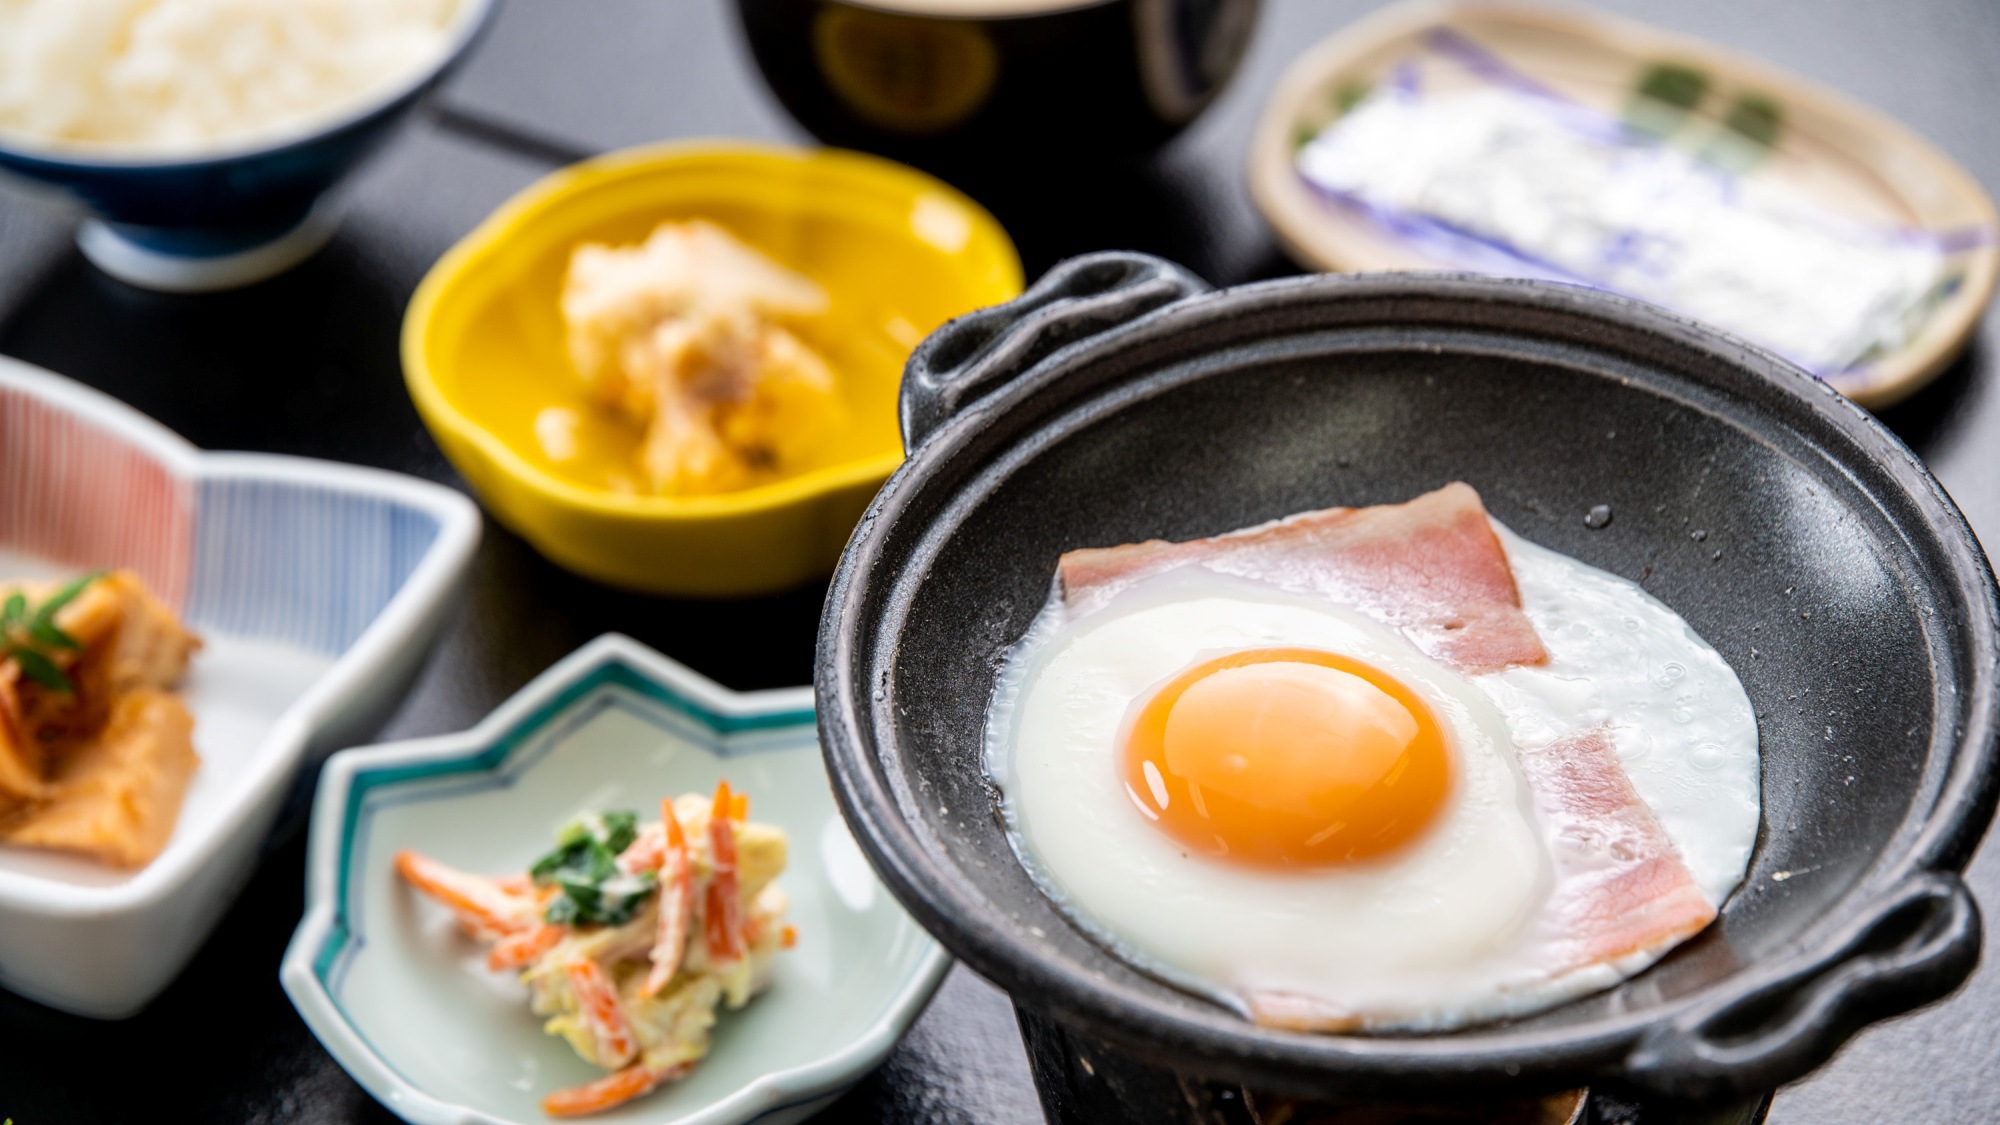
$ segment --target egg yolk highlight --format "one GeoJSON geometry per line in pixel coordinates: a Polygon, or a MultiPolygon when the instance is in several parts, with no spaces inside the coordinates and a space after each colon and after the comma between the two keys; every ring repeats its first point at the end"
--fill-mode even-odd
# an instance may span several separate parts
{"type": "Polygon", "coordinates": [[[1123,770],[1129,794],[1154,825],[1190,849],[1242,864],[1267,868],[1321,867],[1364,861],[1407,844],[1435,821],[1444,803],[1451,771],[1444,736],[1427,703],[1394,677],[1359,660],[1311,649],[1257,649],[1234,653],[1191,666],[1140,701],[1122,729],[1123,770]]]}

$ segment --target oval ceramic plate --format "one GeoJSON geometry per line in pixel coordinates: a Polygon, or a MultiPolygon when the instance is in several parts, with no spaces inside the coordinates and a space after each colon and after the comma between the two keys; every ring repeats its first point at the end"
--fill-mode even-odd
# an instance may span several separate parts
{"type": "MultiPolygon", "coordinates": [[[[1462,269],[1514,272],[1421,237],[1320,191],[1299,171],[1298,156],[1305,143],[1385,82],[1421,86],[1424,94],[1499,86],[1576,106],[1700,153],[1716,137],[1728,143],[1734,173],[1741,181],[1762,180],[1845,223],[1934,243],[1944,257],[1935,283],[1911,309],[1901,344],[1821,375],[1864,407],[1882,407],[1910,394],[1940,372],[1966,344],[1993,294],[2000,262],[1994,205],[1976,180],[1927,141],[1866,106],[1755,59],[1685,36],[1584,10],[1425,1],[1394,6],[1319,44],[1291,67],[1267,105],[1250,152],[1249,177],[1256,202],[1292,255],[1308,267],[1339,271],[1462,269]]],[[[1530,276],[1577,279],[1528,265],[1530,276]]]]}
{"type": "Polygon", "coordinates": [[[689,1077],[593,1120],[685,1125],[784,1125],[810,1115],[879,1063],[923,1009],[950,960],[880,885],[845,828],[826,780],[815,733],[811,688],[735,694],[627,638],[607,634],[550,668],[475,729],[463,734],[344,752],[329,760],[315,801],[308,866],[307,912],[282,962],[283,986],[319,1040],[368,1091],[405,1120],[432,1125],[541,1125],[543,1095],[602,1076],[530,1014],[523,985],[485,968],[483,949],[461,935],[443,911],[405,888],[389,867],[396,850],[411,847],[462,869],[495,874],[521,870],[550,846],[555,828],[586,809],[652,807],[664,793],[708,792],[723,778],[751,797],[754,817],[787,830],[792,860],[779,881],[791,897],[797,948],[780,955],[771,987],[740,1012],[722,1012],[711,1053],[689,1077]]]}

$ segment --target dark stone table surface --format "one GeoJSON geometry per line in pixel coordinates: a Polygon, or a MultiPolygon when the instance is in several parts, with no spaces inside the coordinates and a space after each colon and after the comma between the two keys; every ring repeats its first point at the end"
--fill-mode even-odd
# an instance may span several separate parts
{"type": "MultiPolygon", "coordinates": [[[[61,200],[0,183],[0,351],[109,391],[206,448],[279,451],[378,465],[463,487],[425,432],[403,391],[396,348],[402,308],[426,267],[493,207],[567,157],[663,138],[721,136],[808,140],[765,90],[740,40],[728,0],[506,0],[495,28],[431,111],[349,185],[347,222],[327,250],[286,277],[233,294],[182,298],[141,292],[99,275],[72,247],[77,213],[61,200]]],[[[278,959],[301,910],[303,846],[296,836],[275,849],[191,968],[141,1017],[113,1024],[71,1018],[0,993],[0,1113],[23,1125],[134,1122],[350,1123],[393,1120],[337,1067],[298,1020],[275,982],[278,959]]],[[[489,520],[463,605],[386,738],[462,730],[559,657],[606,629],[625,631],[738,690],[806,682],[822,589],[745,602],[688,602],[617,594],[559,571],[489,520]]],[[[1618,0],[1605,6],[1756,53],[1879,107],[1927,135],[1987,185],[2000,184],[2000,4],[1990,0],[1618,0]]],[[[1375,5],[1364,0],[1269,0],[1240,78],[1202,121],[1144,170],[1017,196],[1001,216],[1018,240],[1030,277],[1064,255],[1115,246],[1176,257],[1219,285],[1293,272],[1251,206],[1240,173],[1250,125],[1282,67],[1304,47],[1375,5]]],[[[1986,968],[1948,1002],[1864,1032],[1816,1075],[1778,1092],[1768,1119],[1785,1124],[2000,1121],[2000,975],[1986,968]]],[[[1006,997],[960,968],[888,1062],[819,1119],[831,1123],[1023,1125],[1041,1117],[1006,997]]],[[[2000,535],[2000,399],[1992,392],[1996,312],[1968,354],[1935,385],[1885,417],[1933,467],[1984,538],[2000,535]]],[[[1989,913],[2000,903],[2000,855],[1988,846],[1973,863],[1969,879],[1989,913]]]]}

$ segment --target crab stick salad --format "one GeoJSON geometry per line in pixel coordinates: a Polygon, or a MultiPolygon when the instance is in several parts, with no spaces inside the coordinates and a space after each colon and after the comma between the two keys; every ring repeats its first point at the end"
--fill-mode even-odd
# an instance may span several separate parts
{"type": "Polygon", "coordinates": [[[553,1117],[581,1116],[609,1109],[688,1074],[707,1052],[718,1007],[741,1008],[767,984],[776,952],[795,943],[795,931],[784,922],[788,899],[774,881],[787,863],[787,839],[782,829],[748,820],[748,798],[721,783],[712,798],[691,794],[662,799],[659,821],[641,825],[633,811],[588,813],[559,830],[556,847],[524,873],[494,878],[461,872],[413,851],[398,853],[395,868],[410,884],[452,911],[468,935],[491,946],[487,964],[494,970],[518,970],[530,990],[531,1008],[584,1059],[613,1073],[596,1081],[550,1094],[542,1106],[553,1117]]]}

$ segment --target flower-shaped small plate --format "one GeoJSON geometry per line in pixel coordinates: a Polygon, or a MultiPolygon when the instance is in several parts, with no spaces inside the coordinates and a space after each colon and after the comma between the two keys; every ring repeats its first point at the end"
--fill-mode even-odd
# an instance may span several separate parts
{"type": "Polygon", "coordinates": [[[390,866],[397,850],[414,849],[462,869],[493,874],[522,870],[550,845],[557,826],[589,809],[653,807],[664,794],[711,790],[721,778],[751,797],[753,818],[783,827],[791,841],[791,862],[778,882],[789,893],[798,946],[780,955],[771,987],[741,1011],[722,1013],[711,1052],[689,1077],[594,1119],[615,1122],[783,1125],[809,1116],[878,1064],[926,1005],[950,959],[879,884],[840,818],[820,761],[810,688],[735,694],[623,636],[605,635],[553,666],[468,733],[337,753],[323,770],[311,828],[306,913],[283,960],[281,981],[304,1019],[339,1063],[392,1112],[423,1125],[540,1125],[543,1095],[602,1075],[541,1029],[514,977],[485,969],[484,954],[441,910],[403,885],[390,866]]]}
{"type": "Polygon", "coordinates": [[[388,472],[295,457],[202,451],[121,402],[58,376],[0,356],[0,579],[37,578],[111,568],[132,569],[205,640],[179,692],[195,719],[193,742],[202,757],[165,850],[140,870],[124,871],[56,852],[0,846],[0,986],[74,1013],[103,1017],[129,1016],[164,988],[206,937],[245,880],[297,776],[328,751],[368,736],[400,700],[434,639],[479,538],[480,519],[470,500],[447,488],[388,472]]]}

